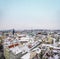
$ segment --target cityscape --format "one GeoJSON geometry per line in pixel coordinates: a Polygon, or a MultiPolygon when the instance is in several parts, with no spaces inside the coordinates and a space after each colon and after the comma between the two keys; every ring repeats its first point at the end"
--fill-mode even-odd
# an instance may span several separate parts
{"type": "Polygon", "coordinates": [[[0,59],[60,59],[60,0],[0,0],[0,59]]]}
{"type": "Polygon", "coordinates": [[[1,55],[0,59],[4,59],[2,58],[9,59],[60,59],[60,30],[45,30],[41,29],[37,30],[39,29],[33,30],[27,30],[17,31],[14,29],[10,30],[0,31],[0,53],[1,55]]]}

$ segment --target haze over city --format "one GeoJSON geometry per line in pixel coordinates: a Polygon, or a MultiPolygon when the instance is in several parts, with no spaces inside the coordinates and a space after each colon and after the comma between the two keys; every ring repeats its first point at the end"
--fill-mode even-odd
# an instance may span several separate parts
{"type": "Polygon", "coordinates": [[[11,28],[18,29],[60,29],[60,0],[0,0],[0,30],[13,29],[11,28]]]}

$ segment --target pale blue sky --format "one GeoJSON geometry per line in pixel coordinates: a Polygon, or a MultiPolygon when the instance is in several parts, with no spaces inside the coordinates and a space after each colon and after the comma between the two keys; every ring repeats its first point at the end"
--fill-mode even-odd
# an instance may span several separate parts
{"type": "Polygon", "coordinates": [[[11,28],[20,29],[60,29],[60,0],[0,0],[0,30],[7,29],[13,29],[11,28]]]}

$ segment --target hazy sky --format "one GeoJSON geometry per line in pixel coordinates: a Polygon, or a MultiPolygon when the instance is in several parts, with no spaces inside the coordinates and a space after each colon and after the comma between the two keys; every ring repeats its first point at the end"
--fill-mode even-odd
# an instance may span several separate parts
{"type": "Polygon", "coordinates": [[[0,0],[0,30],[9,29],[15,28],[16,29],[60,29],[60,0],[0,0]]]}

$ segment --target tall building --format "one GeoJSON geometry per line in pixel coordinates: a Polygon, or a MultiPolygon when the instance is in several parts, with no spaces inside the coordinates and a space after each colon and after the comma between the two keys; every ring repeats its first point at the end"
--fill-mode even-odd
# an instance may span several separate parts
{"type": "Polygon", "coordinates": [[[14,35],[15,31],[13,28],[12,34],[14,35]]]}

